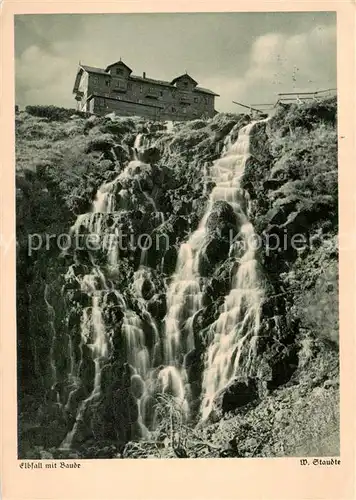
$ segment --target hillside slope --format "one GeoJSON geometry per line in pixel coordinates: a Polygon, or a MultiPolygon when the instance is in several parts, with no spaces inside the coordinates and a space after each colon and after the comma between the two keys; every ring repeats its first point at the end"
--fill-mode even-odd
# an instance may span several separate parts
{"type": "Polygon", "coordinates": [[[188,423],[170,393],[152,402],[158,422],[150,438],[142,436],[137,402],[142,395],[127,372],[128,354],[124,333],[128,317],[134,316],[146,339],[164,336],[169,286],[172,282],[181,246],[200,225],[214,185],[210,168],[250,121],[250,116],[219,114],[212,119],[167,125],[137,118],[89,117],[52,107],[30,107],[16,116],[17,254],[19,453],[21,457],[187,457],[337,455],[339,451],[338,378],[338,215],[336,101],[332,99],[319,103],[280,107],[270,120],[256,124],[250,138],[250,153],[240,182],[249,200],[249,219],[255,229],[258,245],[256,255],[264,290],[259,331],[252,361],[242,356],[238,377],[214,400],[214,409],[205,422],[200,422],[199,411],[204,369],[212,325],[217,321],[231,286],[231,277],[240,259],[231,258],[231,233],[235,242],[242,238],[228,202],[217,201],[210,212],[207,239],[199,266],[202,283],[202,304],[193,320],[194,347],[185,359],[192,394],[191,417],[188,423]],[[109,290],[101,312],[113,348],[101,373],[101,392],[80,411],[81,403],[90,397],[96,370],[89,350],[83,343],[83,315],[92,298],[82,288],[93,265],[100,272],[93,286],[98,290],[101,273],[109,290]],[[108,235],[113,227],[133,237],[112,266],[101,249],[93,253],[72,246],[64,250],[59,244],[72,226],[83,237],[91,224],[100,224],[100,236],[108,235]],[[91,215],[102,186],[109,190],[119,182],[112,201],[117,208],[101,217],[91,215]],[[143,255],[134,238],[140,235],[161,241],[168,237],[169,244],[152,247],[143,255]],[[61,445],[74,428],[72,446],[66,451],[61,445]]]}

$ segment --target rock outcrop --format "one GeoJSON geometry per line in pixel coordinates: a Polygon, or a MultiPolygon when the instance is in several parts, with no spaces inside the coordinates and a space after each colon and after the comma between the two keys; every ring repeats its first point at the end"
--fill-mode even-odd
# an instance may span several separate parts
{"type": "MultiPolygon", "coordinates": [[[[19,435],[20,456],[30,458],[50,449],[51,456],[119,456],[128,442],[145,436],[144,416],[165,403],[154,397],[140,374],[133,371],[127,351],[130,341],[140,353],[140,339],[124,334],[128,326],[143,332],[148,354],[142,350],[142,371],[149,358],[155,372],[150,384],[175,383],[174,374],[165,372],[162,366],[164,323],[167,312],[167,289],[175,273],[180,247],[197,228],[205,212],[214,183],[209,175],[210,168],[250,118],[245,115],[218,114],[212,119],[175,124],[170,132],[164,124],[146,122],[139,118],[65,116],[57,113],[53,120],[31,109],[16,115],[17,153],[17,292],[18,314],[19,435]],[[107,350],[97,357],[93,356],[96,326],[88,326],[91,320],[105,324],[107,350]],[[119,251],[104,245],[112,234],[123,238],[119,251]],[[58,450],[75,426],[71,451],[58,450]],[[46,149],[34,148],[34,137],[48,142],[46,149]],[[94,232],[98,236],[96,245],[87,245],[94,232]],[[94,391],[99,376],[100,394],[94,391]],[[75,236],[85,245],[79,248],[75,236]],[[143,133],[146,143],[137,140],[143,133]],[[48,243],[47,234],[55,235],[48,243]]],[[[219,439],[218,424],[241,418],[250,429],[239,429],[222,456],[254,456],[265,453],[282,454],[276,443],[282,433],[269,425],[270,415],[276,413],[277,427],[286,425],[288,412],[299,396],[321,408],[331,394],[334,405],[338,373],[337,272],[337,175],[336,102],[280,108],[273,118],[256,126],[241,182],[247,197],[242,202],[258,236],[257,262],[265,293],[261,306],[261,318],[252,363],[242,351],[242,371],[215,397],[213,416],[200,430],[202,439],[219,439]],[[265,442],[259,442],[257,429],[261,429],[265,442]]],[[[199,421],[203,373],[208,349],[214,333],[212,327],[221,315],[242,255],[231,251],[242,243],[241,228],[244,222],[228,202],[220,200],[214,203],[206,224],[207,235],[199,261],[201,305],[191,321],[181,324],[183,342],[192,337],[195,343],[182,360],[190,390],[191,427],[199,421]]],[[[166,431],[161,419],[157,416],[158,441],[166,431]]]]}

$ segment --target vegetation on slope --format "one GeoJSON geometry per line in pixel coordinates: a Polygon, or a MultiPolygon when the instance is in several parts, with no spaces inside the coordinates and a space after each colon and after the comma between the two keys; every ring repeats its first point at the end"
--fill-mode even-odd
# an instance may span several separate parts
{"type": "MultiPolygon", "coordinates": [[[[223,411],[216,420],[195,429],[183,425],[179,410],[169,398],[161,401],[162,415],[171,415],[169,419],[163,418],[155,443],[128,443],[124,448],[113,441],[97,443],[89,440],[73,456],[123,457],[170,456],[177,457],[319,455],[338,454],[338,215],[336,101],[331,99],[322,102],[279,107],[274,117],[265,125],[261,125],[253,138],[252,156],[247,163],[243,183],[252,201],[251,220],[264,243],[259,251],[260,262],[271,284],[269,301],[264,308],[268,326],[277,316],[280,326],[272,343],[262,346],[265,366],[272,370],[272,380],[253,402],[231,411],[223,411]],[[272,249],[276,236],[287,243],[272,249]],[[303,244],[291,244],[296,234],[303,244]]],[[[28,233],[64,233],[79,214],[88,211],[98,188],[103,182],[113,180],[131,158],[135,137],[140,132],[155,134],[159,154],[154,164],[155,202],[166,215],[165,226],[159,229],[172,235],[173,247],[163,255],[150,255],[152,265],[163,258],[163,273],[168,276],[173,272],[179,245],[197,225],[203,213],[211,183],[205,182],[202,171],[221,155],[225,135],[237,124],[241,127],[250,120],[244,115],[217,115],[212,121],[197,120],[176,125],[173,134],[163,132],[161,124],[148,124],[141,118],[119,119],[89,117],[53,107],[31,107],[16,116],[18,277],[18,316],[20,375],[23,384],[19,389],[21,415],[26,422],[38,423],[38,408],[44,406],[38,388],[43,386],[43,366],[36,367],[35,351],[46,352],[47,327],[41,283],[61,271],[55,247],[50,255],[40,250],[28,255],[28,233]]],[[[208,257],[211,267],[205,271],[209,278],[208,289],[212,301],[198,319],[196,327],[200,335],[215,315],[229,286],[229,274],[231,265],[223,244],[208,257]]],[[[129,278],[136,261],[124,258],[121,272],[129,278]]],[[[217,221],[226,225],[228,215],[222,206],[217,221]]],[[[49,439],[48,447],[55,458],[62,456],[49,439]]],[[[32,446],[32,453],[45,453],[32,446]]],[[[144,211],[143,203],[138,197],[138,206],[144,211]]],[[[140,216],[135,227],[140,231],[140,216]]]]}

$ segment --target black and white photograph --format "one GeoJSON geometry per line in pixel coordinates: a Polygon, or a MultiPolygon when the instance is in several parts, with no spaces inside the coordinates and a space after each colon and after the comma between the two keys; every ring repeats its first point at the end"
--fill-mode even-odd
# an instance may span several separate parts
{"type": "Polygon", "coordinates": [[[340,454],[339,420],[339,260],[337,59],[336,12],[196,12],[186,13],[20,14],[15,16],[15,109],[16,247],[17,459],[62,460],[69,468],[82,459],[129,459],[323,457],[331,464],[340,454]]]}

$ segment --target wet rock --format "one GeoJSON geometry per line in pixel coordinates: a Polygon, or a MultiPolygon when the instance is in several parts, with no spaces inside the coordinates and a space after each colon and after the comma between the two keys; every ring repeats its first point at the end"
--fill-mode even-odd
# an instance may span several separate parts
{"type": "Polygon", "coordinates": [[[130,433],[131,431],[130,426],[137,421],[139,415],[137,403],[136,399],[130,392],[123,388],[124,389],[118,389],[113,395],[113,401],[112,399],[114,419],[118,435],[121,440],[127,442],[130,438],[130,433]]]}
{"type": "Polygon", "coordinates": [[[113,150],[117,160],[118,161],[122,164],[130,160],[130,156],[128,148],[125,147],[121,145],[117,145],[117,143],[113,148],[113,150]]]}
{"type": "Polygon", "coordinates": [[[269,225],[280,225],[287,221],[289,215],[294,211],[297,203],[297,199],[284,198],[286,199],[279,200],[278,205],[275,206],[268,211],[265,216],[266,223],[269,225]]]}
{"type": "Polygon", "coordinates": [[[175,269],[177,258],[177,250],[176,248],[172,246],[166,251],[165,252],[162,259],[162,272],[169,275],[173,273],[175,269]]]}
{"type": "Polygon", "coordinates": [[[266,350],[263,355],[272,369],[272,378],[267,385],[268,389],[274,389],[287,382],[288,382],[298,366],[298,348],[296,344],[284,345],[278,344],[273,344],[268,348],[266,350]]]}
{"type": "Polygon", "coordinates": [[[73,264],[71,267],[72,270],[75,276],[82,276],[87,273],[88,267],[82,264],[73,264]]]}
{"type": "Polygon", "coordinates": [[[124,311],[122,305],[118,305],[120,306],[111,306],[104,309],[104,315],[103,313],[105,323],[111,325],[112,324],[116,325],[122,321],[124,316],[124,311]]]}
{"type": "Polygon", "coordinates": [[[223,238],[211,237],[207,243],[202,254],[199,264],[199,271],[202,276],[210,276],[218,264],[224,260],[225,260],[228,255],[230,244],[229,240],[223,238]]]}
{"type": "Polygon", "coordinates": [[[144,382],[140,376],[135,374],[131,378],[131,391],[134,397],[137,399],[141,398],[144,392],[145,388],[144,382]]]}
{"type": "Polygon", "coordinates": [[[214,402],[214,411],[218,414],[229,412],[246,405],[258,399],[258,391],[256,382],[252,379],[245,380],[236,380],[231,382],[225,389],[221,390],[219,394],[216,395],[214,402]]]}
{"type": "Polygon", "coordinates": [[[203,373],[204,363],[204,357],[202,351],[194,349],[185,356],[184,362],[187,372],[193,402],[192,400],[191,410],[193,411],[199,409],[199,397],[201,389],[201,381],[203,373]]]}
{"type": "Polygon", "coordinates": [[[147,304],[147,309],[150,314],[157,320],[161,320],[163,319],[165,315],[167,310],[166,299],[166,295],[163,293],[159,294],[156,294],[151,298],[147,304]]]}
{"type": "Polygon", "coordinates": [[[92,302],[92,300],[90,296],[86,293],[79,290],[70,290],[68,291],[67,292],[67,297],[69,301],[73,302],[78,304],[83,308],[91,306],[92,302]]]}
{"type": "Polygon", "coordinates": [[[149,147],[139,154],[139,159],[143,162],[149,164],[154,164],[158,162],[160,158],[160,150],[156,147],[149,147]]]}
{"type": "Polygon", "coordinates": [[[238,264],[235,259],[227,259],[220,267],[216,269],[210,281],[208,282],[204,291],[206,304],[213,302],[220,297],[226,295],[230,289],[231,285],[231,279],[236,267],[238,264]]]}
{"type": "Polygon", "coordinates": [[[237,218],[235,213],[231,205],[224,201],[216,201],[210,214],[206,224],[208,230],[210,234],[215,233],[219,234],[223,237],[230,237],[230,229],[234,235],[236,234],[237,218]]]}
{"type": "Polygon", "coordinates": [[[122,295],[116,292],[109,292],[106,297],[106,304],[121,305],[121,306],[124,305],[122,295]]]}
{"type": "Polygon", "coordinates": [[[77,310],[77,308],[72,308],[68,316],[68,328],[71,332],[77,328],[80,325],[81,321],[82,312],[81,309],[77,310]]]}
{"type": "Polygon", "coordinates": [[[155,292],[155,288],[151,280],[147,277],[143,281],[141,290],[142,296],[145,300],[150,300],[153,296],[155,292]]]}

